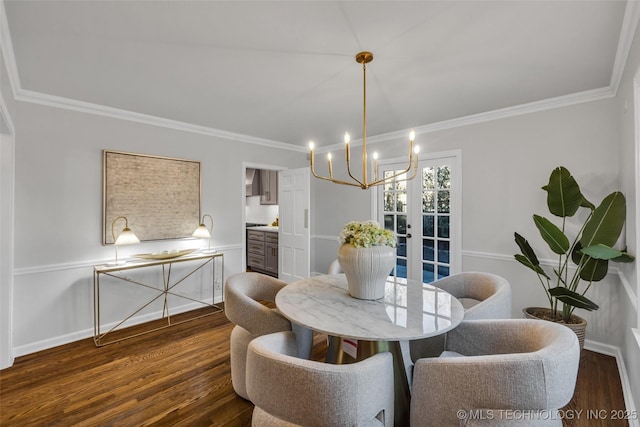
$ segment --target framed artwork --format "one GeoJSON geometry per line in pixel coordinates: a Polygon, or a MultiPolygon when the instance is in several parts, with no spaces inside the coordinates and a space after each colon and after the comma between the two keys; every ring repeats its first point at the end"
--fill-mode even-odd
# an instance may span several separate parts
{"type": "MultiPolygon", "coordinates": [[[[189,160],[123,152],[103,150],[103,245],[113,244],[112,227],[113,220],[121,215],[127,218],[129,227],[141,241],[163,240],[190,237],[199,223],[200,214],[201,170],[200,162],[189,160]]],[[[116,236],[124,227],[124,221],[118,221],[116,225],[116,236]]]]}

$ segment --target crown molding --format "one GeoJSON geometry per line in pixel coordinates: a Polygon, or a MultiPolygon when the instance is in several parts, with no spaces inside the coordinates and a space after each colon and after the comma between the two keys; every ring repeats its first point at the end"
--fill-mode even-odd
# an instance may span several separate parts
{"type": "Polygon", "coordinates": [[[628,0],[626,6],[614,63],[610,84],[610,87],[616,95],[617,93],[631,48],[633,40],[640,18],[640,1],[634,0],[628,0]]]}
{"type": "Polygon", "coordinates": [[[199,134],[258,145],[298,152],[306,152],[306,148],[286,143],[217,129],[140,113],[82,101],[28,90],[19,89],[15,100],[36,104],[118,119],[141,123],[176,130],[199,134]]]}
{"type": "Polygon", "coordinates": [[[9,82],[15,99],[21,86],[14,53],[13,46],[8,24],[4,2],[4,0],[0,1],[0,48],[8,74],[9,82]]]}

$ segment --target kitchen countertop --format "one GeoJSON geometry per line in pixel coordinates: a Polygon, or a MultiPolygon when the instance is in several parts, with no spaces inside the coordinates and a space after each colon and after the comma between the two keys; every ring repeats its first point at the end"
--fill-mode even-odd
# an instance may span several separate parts
{"type": "Polygon", "coordinates": [[[247,227],[247,230],[266,231],[269,232],[276,232],[276,234],[279,230],[279,227],[275,226],[256,226],[254,227],[247,227]]]}

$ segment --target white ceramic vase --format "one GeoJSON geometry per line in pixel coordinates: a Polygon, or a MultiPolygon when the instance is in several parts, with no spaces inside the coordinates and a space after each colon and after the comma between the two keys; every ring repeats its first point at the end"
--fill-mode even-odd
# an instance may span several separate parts
{"type": "Polygon", "coordinates": [[[347,278],[349,294],[357,299],[376,300],[384,297],[385,283],[391,271],[395,267],[396,257],[395,248],[387,246],[376,246],[368,248],[357,248],[349,244],[342,244],[338,251],[338,260],[347,278]]]}

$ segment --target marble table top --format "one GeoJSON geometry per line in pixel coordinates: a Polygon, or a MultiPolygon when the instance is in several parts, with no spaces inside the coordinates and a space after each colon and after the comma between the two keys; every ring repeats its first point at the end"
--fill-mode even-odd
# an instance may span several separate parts
{"type": "Polygon", "coordinates": [[[319,332],[339,337],[373,341],[394,341],[418,339],[438,335],[456,327],[463,320],[464,310],[460,302],[450,294],[436,287],[418,282],[390,278],[386,284],[385,297],[377,301],[355,299],[348,294],[348,285],[344,274],[317,276],[291,283],[278,292],[275,303],[281,314],[290,320],[319,332]]]}

